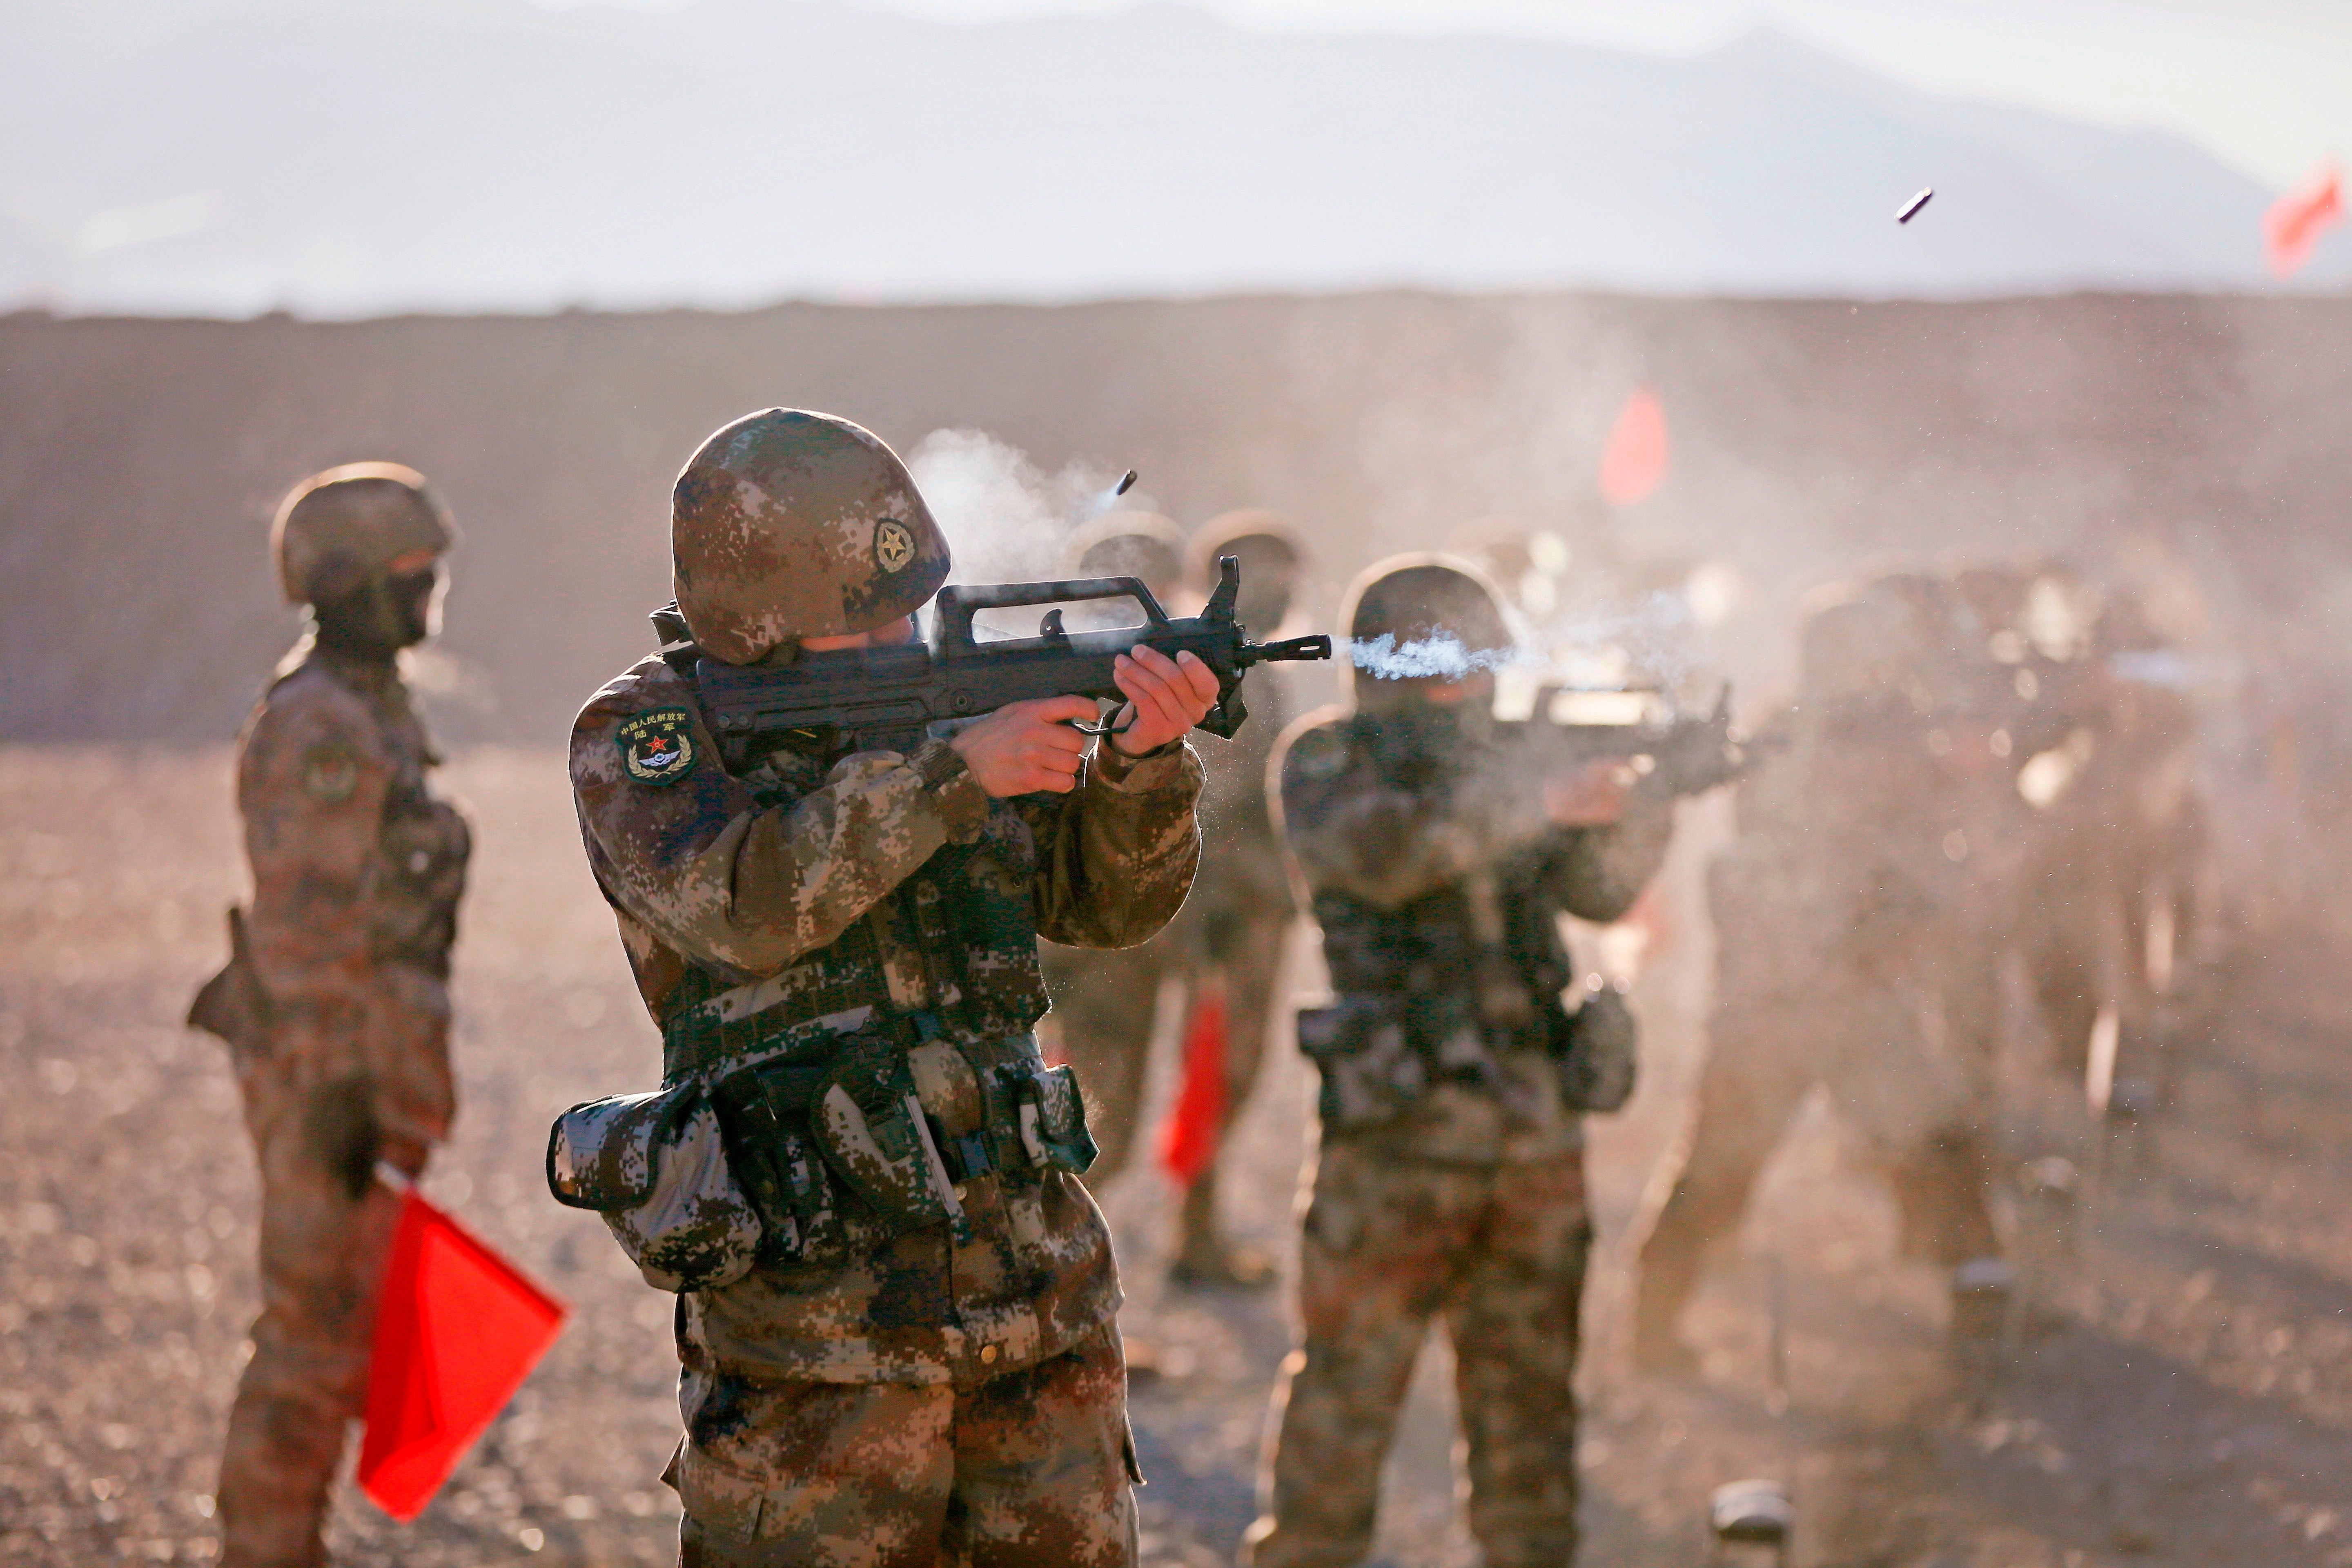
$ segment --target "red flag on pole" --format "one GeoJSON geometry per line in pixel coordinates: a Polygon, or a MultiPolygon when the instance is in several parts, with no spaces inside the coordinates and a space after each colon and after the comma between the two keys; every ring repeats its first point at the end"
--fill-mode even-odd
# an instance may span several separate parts
{"type": "Polygon", "coordinates": [[[1164,1130],[1160,1152],[1162,1167],[1179,1182],[1189,1188],[1210,1164],[1216,1152],[1226,1100],[1227,1037],[1225,997],[1221,984],[1206,984],[1199,988],[1188,1018],[1183,1045],[1183,1076],[1176,1104],[1164,1130]]]}
{"type": "Polygon", "coordinates": [[[2321,233],[2343,218],[2341,167],[2332,161],[2322,165],[2303,185],[2281,197],[2267,210],[2263,222],[2268,264],[2275,275],[2283,279],[2292,276],[2306,263],[2321,233]]]}
{"type": "Polygon", "coordinates": [[[1641,500],[1655,490],[1667,473],[1669,456],[1667,429],[1662,405],[1654,393],[1643,387],[1630,395],[1607,440],[1600,474],[1600,489],[1605,501],[1621,507],[1641,500]]]}
{"type": "Polygon", "coordinates": [[[404,1192],[379,1308],[358,1478],[368,1497],[403,1523],[415,1518],[559,1335],[566,1309],[413,1189],[404,1192]]]}

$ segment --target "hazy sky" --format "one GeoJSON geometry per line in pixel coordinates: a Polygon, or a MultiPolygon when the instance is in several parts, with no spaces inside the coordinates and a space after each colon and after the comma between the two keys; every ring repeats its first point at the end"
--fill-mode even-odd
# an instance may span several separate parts
{"type": "MultiPolygon", "coordinates": [[[[1192,0],[1242,25],[1270,28],[1480,31],[1525,34],[1673,52],[1707,47],[1759,23],[1781,27],[1919,86],[1958,94],[2012,99],[2106,124],[2152,124],[2187,134],[2274,188],[2296,183],[2326,154],[2352,147],[2352,0],[1192,0]]],[[[1125,8],[1132,0],[864,0],[869,5],[938,17],[969,19],[1125,8]]]]}

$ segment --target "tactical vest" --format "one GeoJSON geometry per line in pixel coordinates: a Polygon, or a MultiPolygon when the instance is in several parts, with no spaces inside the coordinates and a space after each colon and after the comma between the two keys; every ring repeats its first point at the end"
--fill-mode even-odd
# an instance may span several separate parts
{"type": "MultiPolygon", "coordinates": [[[[1029,826],[1015,809],[998,803],[972,843],[946,845],[837,939],[776,975],[747,984],[697,965],[664,1002],[664,1090],[578,1106],[558,1121],[550,1143],[550,1184],[562,1201],[600,1210],[648,1279],[671,1290],[724,1285],[757,1260],[785,1268],[820,1263],[909,1229],[943,1223],[963,1227],[962,1184],[987,1176],[1034,1182],[1053,1169],[1083,1173],[1095,1155],[1073,1069],[1045,1065],[1031,1030],[1048,1005],[1037,961],[1033,890],[1038,858],[1029,826]],[[922,1109],[910,1056],[924,1049],[953,1050],[969,1066],[979,1098],[979,1127],[950,1131],[922,1109]],[[896,1006],[885,968],[885,939],[895,952],[919,955],[928,1006],[896,1006]]],[[[781,756],[750,758],[738,772],[764,808],[788,805],[836,762],[843,749],[814,734],[783,739],[781,756]]]]}
{"type": "MultiPolygon", "coordinates": [[[[1298,1043],[1322,1071],[1321,1114],[1326,1128],[1348,1129],[1393,1119],[1441,1081],[1482,1088],[1494,1080],[1497,1056],[1542,1053],[1559,1064],[1562,1097],[1570,1110],[1614,1110],[1631,1091],[1633,1021],[1618,994],[1607,988],[1585,994],[1572,1015],[1565,996],[1577,976],[1556,922],[1544,856],[1534,850],[1510,855],[1405,904],[1387,910],[1339,890],[1319,890],[1312,900],[1334,997],[1333,1005],[1299,1014],[1298,1043]]],[[[1376,735],[1383,721],[1360,714],[1348,721],[1373,766],[1410,789],[1445,790],[1462,757],[1457,745],[1441,762],[1394,744],[1396,734],[1376,735]]]]}
{"type": "MultiPolygon", "coordinates": [[[[787,1047],[793,1055],[823,1054],[824,1038],[875,1028],[912,1036],[987,1037],[1026,1034],[1049,1005],[1037,959],[1033,890],[1038,858],[1028,826],[1014,810],[1000,802],[990,813],[976,840],[946,845],[840,936],[775,976],[744,985],[698,965],[665,1002],[665,1081],[787,1047]],[[882,938],[887,930],[897,948],[921,953],[933,1006],[919,1014],[895,1010],[883,970],[882,938]],[[873,1021],[844,1030],[838,1020],[862,1011],[873,1021]]],[[[799,752],[803,773],[819,778],[842,754],[814,736],[777,748],[799,752]]],[[[748,781],[762,808],[788,805],[795,794],[791,784],[748,781]]]]}

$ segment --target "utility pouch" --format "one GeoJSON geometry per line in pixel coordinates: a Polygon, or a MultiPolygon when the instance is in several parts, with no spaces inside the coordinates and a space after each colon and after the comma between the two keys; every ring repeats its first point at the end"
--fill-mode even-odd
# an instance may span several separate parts
{"type": "Polygon", "coordinates": [[[1298,1046],[1315,1063],[1319,1072],[1318,1113],[1325,1131],[1344,1132],[1384,1124],[1404,1114],[1430,1087],[1428,1065],[1411,1043],[1402,1008],[1385,998],[1343,996],[1328,1007],[1301,1010],[1296,1019],[1298,1046]]]}
{"type": "Polygon", "coordinates": [[[1620,1110],[1633,1092],[1638,1074],[1638,1024],[1622,990],[1606,982],[1587,991],[1581,1007],[1572,1016],[1555,1009],[1551,1047],[1558,1062],[1563,1104],[1570,1111],[1605,1113],[1620,1110]]]}
{"type": "Polygon", "coordinates": [[[808,1102],[822,1077],[822,1068],[764,1062],[738,1069],[717,1081],[709,1090],[737,1179],[761,1217],[766,1236],[759,1259],[773,1267],[812,1262],[839,1251],[846,1240],[832,1183],[808,1131],[808,1102]]]}
{"type": "Polygon", "coordinates": [[[718,1116],[698,1083],[690,1082],[654,1093],[607,1098],[576,1106],[554,1121],[545,1165],[551,1193],[563,1205],[598,1212],[649,1285],[679,1293],[716,1288],[737,1281],[753,1267],[766,1238],[761,1216],[733,1176],[718,1116]]]}
{"type": "Polygon", "coordinates": [[[241,1061],[264,1058],[270,1052],[271,1004],[254,970],[244,911],[232,906],[226,917],[232,953],[227,964],[203,985],[194,999],[185,1021],[189,1026],[215,1034],[230,1047],[233,1056],[241,1061]]]}
{"type": "Polygon", "coordinates": [[[1034,1068],[1019,1086],[1015,1105],[1021,1144],[1032,1162],[1041,1168],[1053,1168],[1081,1175],[1089,1169],[1098,1155],[1098,1147],[1087,1125],[1086,1102],[1075,1068],[1066,1066],[1034,1068]]]}
{"type": "Polygon", "coordinates": [[[845,1041],[838,1058],[818,1076],[806,1111],[810,1133],[832,1172],[890,1228],[902,1232],[945,1221],[962,1222],[963,1215],[928,1120],[921,1109],[904,1047],[890,1039],[867,1035],[845,1041]]]}

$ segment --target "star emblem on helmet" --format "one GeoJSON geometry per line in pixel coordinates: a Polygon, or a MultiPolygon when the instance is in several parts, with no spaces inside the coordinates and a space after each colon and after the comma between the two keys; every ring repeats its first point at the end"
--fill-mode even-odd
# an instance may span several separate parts
{"type": "Polygon", "coordinates": [[[912,562],[917,552],[914,536],[907,526],[895,519],[885,519],[877,527],[874,542],[875,558],[884,573],[896,573],[912,562]]]}

